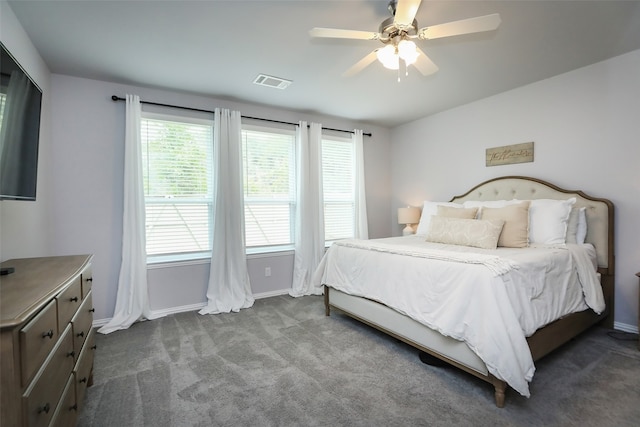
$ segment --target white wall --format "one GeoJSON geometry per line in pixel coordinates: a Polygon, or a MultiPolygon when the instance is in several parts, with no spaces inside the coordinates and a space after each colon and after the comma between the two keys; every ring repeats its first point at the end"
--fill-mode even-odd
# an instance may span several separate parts
{"type": "MultiPolygon", "coordinates": [[[[371,138],[365,136],[365,166],[369,219],[369,230],[371,237],[382,237],[391,235],[391,194],[389,130],[345,120],[154,89],[126,86],[105,82],[53,74],[52,79],[52,130],[53,150],[47,158],[53,170],[51,206],[52,241],[53,251],[57,254],[94,253],[94,291],[95,320],[110,318],[114,309],[121,256],[124,121],[125,103],[111,101],[112,94],[122,97],[127,93],[139,94],[143,100],[206,109],[220,107],[238,110],[244,115],[293,122],[303,120],[320,122],[327,127],[343,129],[361,128],[374,134],[371,138]]],[[[178,266],[150,268],[148,274],[151,310],[168,312],[177,307],[192,307],[205,302],[209,266],[207,262],[196,262],[178,266]]],[[[286,292],[291,283],[293,254],[275,254],[271,256],[251,256],[247,262],[254,294],[263,295],[286,292]],[[264,269],[271,266],[272,277],[264,277],[264,269]]]]}
{"type": "Polygon", "coordinates": [[[48,68],[42,59],[6,1],[0,0],[0,39],[7,49],[43,91],[41,116],[38,171],[36,201],[16,201],[10,200],[0,201],[0,259],[4,261],[9,259],[50,255],[48,215],[49,184],[52,171],[46,159],[51,154],[51,118],[50,73],[48,68]]]}
{"type": "MultiPolygon", "coordinates": [[[[638,308],[638,279],[635,274],[640,268],[640,51],[635,51],[612,59],[435,115],[395,128],[392,132],[392,173],[393,209],[407,204],[420,205],[422,200],[447,200],[490,178],[507,175],[524,175],[540,178],[567,189],[582,190],[591,195],[610,199],[615,205],[616,296],[615,320],[619,328],[637,330],[638,308]],[[485,168],[485,148],[534,141],[535,162],[485,168]]],[[[400,228],[394,227],[394,234],[400,234],[400,228]]]]}

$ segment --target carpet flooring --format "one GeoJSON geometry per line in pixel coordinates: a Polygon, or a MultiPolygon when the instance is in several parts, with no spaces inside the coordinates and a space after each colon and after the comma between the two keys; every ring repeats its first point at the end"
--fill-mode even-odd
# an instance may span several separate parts
{"type": "Polygon", "coordinates": [[[324,315],[323,298],[314,296],[297,298],[281,296],[256,301],[255,306],[237,313],[201,316],[195,312],[181,313],[156,320],[137,323],[127,330],[105,335],[97,334],[93,386],[89,388],[78,426],[478,426],[640,426],[640,353],[634,336],[596,327],[539,361],[528,400],[509,388],[504,409],[495,406],[492,386],[454,367],[434,367],[421,363],[415,349],[334,311],[329,318],[324,315]]]}

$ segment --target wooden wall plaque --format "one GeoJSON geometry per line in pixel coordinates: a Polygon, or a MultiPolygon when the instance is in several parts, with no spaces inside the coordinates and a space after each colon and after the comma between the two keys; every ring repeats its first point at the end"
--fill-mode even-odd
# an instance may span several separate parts
{"type": "Polygon", "coordinates": [[[528,142],[519,144],[497,147],[486,149],[486,166],[492,166],[512,164],[530,162],[534,161],[534,142],[528,142]]]}

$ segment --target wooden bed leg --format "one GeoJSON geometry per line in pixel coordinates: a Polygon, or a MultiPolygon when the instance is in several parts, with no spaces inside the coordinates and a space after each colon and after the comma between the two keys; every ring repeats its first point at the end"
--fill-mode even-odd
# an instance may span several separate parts
{"type": "Polygon", "coordinates": [[[329,290],[328,286],[325,285],[324,288],[324,298],[325,310],[325,314],[327,317],[330,316],[329,296],[329,290]]]}
{"type": "Polygon", "coordinates": [[[495,390],[495,394],[496,406],[499,408],[503,408],[505,404],[506,382],[499,380],[493,376],[491,381],[494,386],[495,390]]]}

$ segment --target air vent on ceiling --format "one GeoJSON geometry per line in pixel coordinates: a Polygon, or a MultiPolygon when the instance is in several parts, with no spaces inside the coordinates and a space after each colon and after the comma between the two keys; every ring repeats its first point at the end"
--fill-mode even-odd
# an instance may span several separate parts
{"type": "Polygon", "coordinates": [[[272,76],[261,74],[259,74],[253,82],[255,84],[275,88],[280,89],[284,89],[288,87],[293,81],[272,76]]]}

